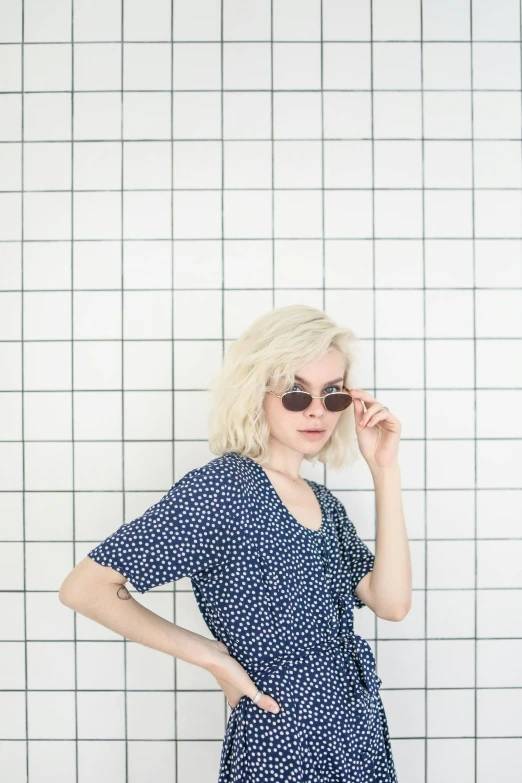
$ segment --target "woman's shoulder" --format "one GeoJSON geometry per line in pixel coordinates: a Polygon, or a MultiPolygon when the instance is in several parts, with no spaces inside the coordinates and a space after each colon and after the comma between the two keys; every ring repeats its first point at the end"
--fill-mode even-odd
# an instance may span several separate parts
{"type": "Polygon", "coordinates": [[[238,460],[234,458],[237,456],[234,452],[230,452],[215,457],[205,463],[190,470],[184,475],[194,475],[203,477],[224,476],[224,477],[237,475],[238,471],[238,460]]]}
{"type": "Polygon", "coordinates": [[[213,458],[206,463],[198,467],[194,468],[192,472],[196,472],[202,475],[209,475],[207,476],[218,475],[240,478],[244,471],[244,461],[241,455],[236,452],[228,452],[213,458]]]}
{"type": "Polygon", "coordinates": [[[198,487],[214,493],[232,492],[236,499],[240,496],[245,477],[245,471],[238,454],[230,452],[218,456],[201,465],[190,470],[181,477],[180,482],[192,488],[198,487]]]}

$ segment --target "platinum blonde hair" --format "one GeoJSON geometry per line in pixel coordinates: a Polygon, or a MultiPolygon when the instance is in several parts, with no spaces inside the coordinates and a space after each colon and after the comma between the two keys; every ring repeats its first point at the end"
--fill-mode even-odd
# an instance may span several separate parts
{"type": "MultiPolygon", "coordinates": [[[[228,347],[221,370],[212,379],[209,388],[213,395],[213,404],[210,419],[209,445],[212,452],[219,456],[232,451],[254,458],[263,463],[269,459],[268,445],[270,430],[263,404],[266,392],[270,390],[279,393],[294,384],[294,375],[301,367],[321,357],[331,348],[337,349],[345,359],[344,383],[347,388],[354,388],[351,377],[356,353],[356,336],[354,332],[337,324],[321,310],[301,303],[273,309],[260,316],[228,347]]],[[[337,469],[357,461],[359,454],[352,404],[341,416],[331,436],[320,451],[305,458],[314,464],[319,461],[337,469]]]]}

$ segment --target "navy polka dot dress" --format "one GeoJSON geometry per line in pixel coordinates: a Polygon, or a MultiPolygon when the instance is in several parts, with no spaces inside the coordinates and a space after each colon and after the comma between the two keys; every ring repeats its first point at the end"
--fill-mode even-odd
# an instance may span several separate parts
{"type": "Polygon", "coordinates": [[[245,668],[258,688],[278,701],[280,713],[268,713],[244,695],[230,713],[223,742],[218,783],[397,783],[387,721],[379,690],[381,683],[370,644],[353,631],[353,608],[365,606],[353,591],[362,577],[373,568],[374,555],[359,537],[342,504],[324,485],[307,479],[324,513],[319,530],[307,529],[288,511],[260,463],[232,451],[188,472],[154,505],[136,519],[125,524],[87,554],[94,560],[125,575],[139,593],[184,577],[190,577],[197,602],[209,630],[245,668]]]}

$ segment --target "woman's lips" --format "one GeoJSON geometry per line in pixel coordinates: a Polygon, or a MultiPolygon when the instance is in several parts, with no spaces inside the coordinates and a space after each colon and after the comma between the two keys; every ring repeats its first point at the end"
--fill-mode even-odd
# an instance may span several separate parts
{"type": "Polygon", "coordinates": [[[304,430],[300,431],[302,435],[311,440],[317,440],[321,438],[324,434],[326,430],[304,430]]]}

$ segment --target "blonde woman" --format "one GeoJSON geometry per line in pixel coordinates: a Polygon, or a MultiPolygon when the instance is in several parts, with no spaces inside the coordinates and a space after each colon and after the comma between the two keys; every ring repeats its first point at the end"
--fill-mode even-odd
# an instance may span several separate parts
{"type": "Polygon", "coordinates": [[[408,543],[402,511],[398,451],[401,425],[397,418],[367,391],[351,388],[355,342],[353,333],[332,321],[324,312],[308,306],[294,305],[272,310],[255,321],[229,348],[221,371],[212,384],[214,400],[209,443],[216,458],[182,476],[157,503],[96,546],[64,582],[59,596],[64,603],[128,638],[206,668],[214,676],[231,706],[222,748],[218,783],[396,783],[397,779],[375,660],[368,642],[353,632],[353,610],[367,605],[378,617],[398,622],[408,613],[411,601],[411,572],[408,543]],[[358,449],[369,466],[375,486],[377,511],[376,555],[362,542],[341,501],[323,484],[300,476],[303,460],[339,468],[354,461],[358,449]],[[139,593],[189,576],[201,613],[214,638],[208,639],[168,622],[134,601],[124,585],[128,579],[139,593]]]}

